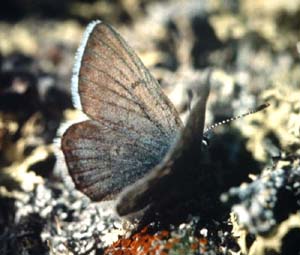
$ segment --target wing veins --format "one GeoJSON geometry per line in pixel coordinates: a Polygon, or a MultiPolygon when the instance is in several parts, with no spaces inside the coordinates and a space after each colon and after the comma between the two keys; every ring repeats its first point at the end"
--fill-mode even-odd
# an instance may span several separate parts
{"type": "MultiPolygon", "coordinates": [[[[139,105],[145,114],[146,119],[150,120],[152,124],[153,123],[156,124],[152,126],[156,126],[157,129],[161,131],[160,132],[168,137],[169,137],[169,134],[163,129],[162,129],[160,124],[155,122],[153,122],[151,117],[145,109],[146,108],[141,105],[141,104],[137,102],[137,105],[139,105]]],[[[120,82],[115,79],[110,75],[106,72],[100,69],[99,69],[95,66],[87,63],[86,65],[89,66],[94,69],[106,75],[116,82],[117,83],[121,85],[121,82],[120,82]]],[[[145,106],[144,102],[143,105],[145,106]]]]}
{"type": "MultiPolygon", "coordinates": [[[[93,49],[86,49],[85,53],[92,56],[96,55],[98,57],[108,62],[106,62],[106,65],[109,61],[109,57],[103,57],[107,55],[103,54],[98,54],[96,50],[95,52],[93,49]],[[93,54],[90,53],[92,52],[93,54]]],[[[118,68],[114,65],[109,65],[111,66],[120,72],[125,79],[130,83],[130,79],[122,70],[118,68]]],[[[138,77],[137,77],[134,73],[134,77],[135,75],[138,80],[140,78],[138,77]]]]}
{"type": "MultiPolygon", "coordinates": [[[[115,48],[114,48],[110,46],[115,44],[107,37],[106,36],[106,40],[110,42],[110,44],[108,44],[102,40],[99,36],[95,35],[95,38],[99,41],[109,49],[111,50],[113,54],[118,57],[131,72],[135,77],[140,79],[143,75],[140,71],[138,67],[134,62],[133,60],[132,62],[133,66],[137,67],[137,69],[139,76],[138,76],[136,71],[134,71],[130,65],[127,62],[118,52],[115,48]]],[[[127,54],[128,52],[127,47],[126,49],[122,43],[123,48],[126,50],[127,54]]],[[[118,41],[119,41],[117,37],[115,37],[118,41]]],[[[131,60],[133,59],[131,58],[130,58],[131,60]]]]}
{"type": "MultiPolygon", "coordinates": [[[[97,149],[102,148],[102,146],[98,146],[96,147],[95,148],[95,149],[90,149],[90,147],[82,147],[74,149],[71,150],[77,152],[82,151],[97,151],[95,150],[99,151],[97,149]]],[[[138,143],[138,144],[131,145],[135,147],[135,148],[137,147],[141,149],[145,152],[150,153],[148,152],[153,153],[153,149],[151,150],[144,146],[139,146],[143,144],[142,143],[138,143]]],[[[101,141],[101,145],[107,145],[105,146],[111,145],[111,142],[103,143],[101,141]]],[[[157,149],[161,147],[156,147],[156,149],[157,149]]]]}
{"type": "Polygon", "coordinates": [[[122,98],[137,105],[138,106],[139,106],[134,100],[123,95],[118,93],[118,92],[106,86],[101,85],[103,84],[98,84],[94,81],[91,80],[84,77],[81,77],[82,80],[86,82],[96,86],[101,87],[101,89],[109,91],[122,98]]]}
{"type": "MultiPolygon", "coordinates": [[[[129,56],[129,58],[134,66],[135,66],[139,73],[139,76],[137,76],[138,80],[142,80],[145,84],[148,92],[153,98],[157,98],[157,93],[156,95],[157,90],[161,90],[161,89],[158,83],[155,79],[149,72],[139,58],[128,46],[125,41],[121,40],[121,39],[120,35],[115,32],[110,26],[107,26],[109,29],[115,36],[114,38],[121,44],[123,48],[129,56]],[[153,86],[150,86],[153,89],[149,89],[149,84],[153,86]]],[[[111,47],[110,45],[114,45],[114,43],[107,37],[106,36],[106,40],[112,43],[110,44],[105,43],[101,38],[99,38],[96,34],[95,37],[98,41],[102,42],[105,46],[113,51],[113,53],[117,55],[133,74],[136,76],[136,72],[128,65],[126,60],[119,54],[117,50],[111,47]]],[[[163,105],[165,102],[165,100],[158,100],[154,100],[159,104],[156,104],[156,106],[160,105],[160,112],[164,112],[165,107],[163,105]]],[[[166,119],[169,125],[171,128],[170,121],[167,117],[166,119]]],[[[167,137],[168,137],[172,134],[168,134],[167,137]]],[[[169,107],[170,107],[170,105],[166,103],[169,107]]],[[[160,95],[163,93],[159,93],[160,95]]]]}
{"type": "MultiPolygon", "coordinates": [[[[152,98],[156,98],[156,97],[152,92],[158,91],[161,90],[161,89],[157,81],[151,74],[144,65],[140,59],[128,45],[120,35],[113,29],[108,25],[104,24],[114,36],[114,37],[122,46],[125,50],[128,55],[129,55],[129,59],[132,60],[132,64],[136,67],[139,72],[140,76],[140,79],[144,81],[147,86],[145,87],[151,86],[152,88],[153,89],[148,89],[149,93],[154,97],[152,98]]],[[[166,103],[166,106],[167,104],[170,109],[172,107],[165,101],[167,100],[156,100],[159,104],[162,112],[164,112],[164,109],[163,104],[166,103]]],[[[117,51],[105,43],[109,48],[111,48],[126,64],[126,60],[123,59],[117,51]]],[[[169,125],[170,128],[173,125],[170,125],[170,119],[166,118],[169,125]]],[[[97,35],[95,37],[104,43],[97,35]]],[[[111,41],[107,36],[106,38],[107,40],[111,42],[111,41]]],[[[132,72],[134,73],[134,71],[129,67],[132,72]]],[[[110,44],[114,45],[114,42],[110,44]]],[[[161,91],[159,94],[162,95],[161,91]]]]}

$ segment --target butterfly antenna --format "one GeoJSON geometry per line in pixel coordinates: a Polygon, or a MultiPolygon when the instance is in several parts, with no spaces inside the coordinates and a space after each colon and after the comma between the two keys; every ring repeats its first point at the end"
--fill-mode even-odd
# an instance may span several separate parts
{"type": "Polygon", "coordinates": [[[263,110],[269,106],[271,104],[267,103],[265,103],[261,105],[252,110],[249,111],[243,114],[233,117],[226,119],[222,121],[216,123],[208,127],[204,132],[204,136],[208,136],[206,135],[212,130],[219,126],[223,125],[238,119],[248,116],[263,110]]]}

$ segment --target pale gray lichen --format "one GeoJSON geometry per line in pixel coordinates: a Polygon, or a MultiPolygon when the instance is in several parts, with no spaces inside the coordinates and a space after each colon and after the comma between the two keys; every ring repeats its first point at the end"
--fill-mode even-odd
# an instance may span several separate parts
{"type": "Polygon", "coordinates": [[[239,224],[245,227],[251,234],[263,234],[267,233],[282,220],[288,217],[290,214],[299,209],[300,179],[300,168],[294,168],[270,170],[265,171],[251,183],[247,184],[243,184],[239,187],[232,188],[225,194],[221,198],[223,202],[231,202],[232,206],[232,211],[236,214],[239,224]],[[287,203],[291,206],[283,206],[287,203]]]}

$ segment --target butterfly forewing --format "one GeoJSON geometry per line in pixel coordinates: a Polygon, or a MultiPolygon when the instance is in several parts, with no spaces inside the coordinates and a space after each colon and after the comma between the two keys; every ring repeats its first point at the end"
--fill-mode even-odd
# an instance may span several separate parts
{"type": "Polygon", "coordinates": [[[138,58],[121,37],[109,26],[103,23],[96,23],[87,41],[80,65],[78,89],[80,96],[80,101],[84,112],[92,118],[100,121],[104,120],[115,123],[119,123],[128,128],[143,129],[145,133],[154,134],[162,140],[166,137],[172,140],[176,134],[181,124],[177,113],[174,107],[164,95],[161,90],[157,82],[151,75],[138,58]]]}
{"type": "Polygon", "coordinates": [[[84,38],[79,50],[72,80],[72,91],[75,105],[92,119],[72,125],[64,134],[62,140],[62,149],[64,153],[70,174],[75,182],[76,187],[94,200],[101,200],[111,198],[125,187],[139,179],[147,172],[161,161],[175,139],[178,132],[182,126],[178,115],[174,107],[163,93],[157,82],[144,66],[137,56],[120,36],[109,26],[99,21],[90,24],[85,33],[84,38]]]}

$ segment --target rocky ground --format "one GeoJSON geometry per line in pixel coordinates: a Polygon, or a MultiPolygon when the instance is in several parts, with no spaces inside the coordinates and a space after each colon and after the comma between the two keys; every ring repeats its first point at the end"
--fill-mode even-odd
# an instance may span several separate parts
{"type": "MultiPolygon", "coordinates": [[[[217,1],[180,0],[166,1],[121,0],[115,1],[36,1],[29,0],[4,3],[0,12],[0,221],[0,254],[298,254],[300,237],[300,160],[300,40],[299,27],[300,1],[217,1]],[[186,216],[184,221],[167,226],[158,221],[140,228],[117,216],[112,203],[93,203],[81,193],[75,190],[66,168],[59,148],[58,129],[63,122],[76,119],[80,114],[72,106],[70,94],[70,81],[74,55],[86,24],[93,19],[101,19],[113,25],[135,50],[160,83],[184,120],[188,116],[191,99],[188,90],[198,82],[197,78],[209,68],[213,69],[213,82],[207,109],[207,126],[224,119],[244,113],[267,101],[271,105],[263,111],[215,129],[210,139],[208,150],[213,164],[208,170],[215,171],[223,188],[220,197],[222,208],[215,217],[207,219],[196,213],[186,216]]],[[[217,189],[217,184],[212,183],[212,187],[217,189]]]]}

